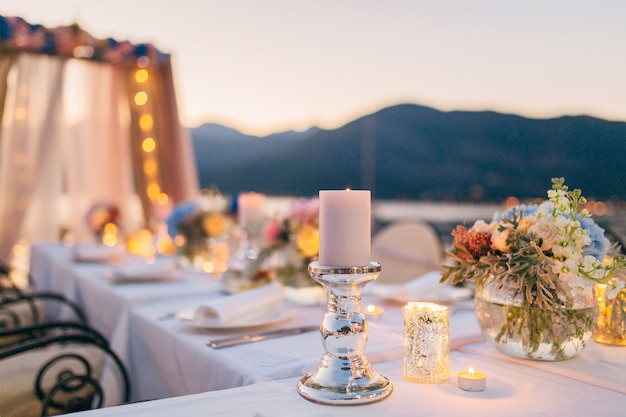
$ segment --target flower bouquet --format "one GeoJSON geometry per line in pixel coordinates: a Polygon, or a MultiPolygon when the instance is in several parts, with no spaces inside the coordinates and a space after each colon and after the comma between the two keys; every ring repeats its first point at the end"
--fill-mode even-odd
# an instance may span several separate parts
{"type": "Polygon", "coordinates": [[[225,254],[218,249],[227,245],[218,245],[219,241],[226,238],[233,222],[223,213],[221,204],[213,206],[202,201],[193,200],[180,203],[173,208],[166,220],[168,233],[173,239],[179,266],[203,270],[207,272],[215,272],[216,268],[224,271],[228,256],[228,250],[225,254]],[[219,269],[217,263],[220,263],[219,269]]]}
{"type": "Polygon", "coordinates": [[[265,228],[265,243],[260,256],[263,261],[261,267],[270,271],[272,275],[284,285],[297,288],[309,286],[317,284],[308,274],[308,264],[317,258],[319,251],[319,201],[317,197],[310,199],[295,199],[289,212],[284,218],[272,219],[265,228]]]}
{"type": "Polygon", "coordinates": [[[586,201],[579,189],[570,191],[562,178],[554,178],[552,189],[548,191],[548,201],[533,205],[518,205],[495,217],[491,224],[478,219],[470,228],[459,225],[452,233],[454,240],[448,256],[452,262],[443,266],[442,282],[457,284],[467,280],[476,282],[476,314],[484,335],[502,351],[512,356],[543,360],[559,360],[571,357],[584,348],[593,331],[597,309],[594,294],[595,284],[608,282],[616,273],[626,268],[626,261],[623,255],[608,255],[614,250],[604,233],[582,206],[586,201]]]}
{"type": "Polygon", "coordinates": [[[109,229],[113,228],[116,233],[117,227],[116,225],[119,220],[120,214],[119,208],[113,202],[106,200],[101,200],[94,203],[89,209],[86,214],[85,219],[88,228],[94,235],[96,242],[102,242],[107,226],[109,229]]]}

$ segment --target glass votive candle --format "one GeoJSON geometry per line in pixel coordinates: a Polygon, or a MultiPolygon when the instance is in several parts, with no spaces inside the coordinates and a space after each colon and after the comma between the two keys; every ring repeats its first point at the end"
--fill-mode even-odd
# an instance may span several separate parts
{"type": "Polygon", "coordinates": [[[450,309],[446,306],[428,302],[409,302],[402,308],[403,322],[403,343],[402,374],[404,379],[415,382],[426,383],[440,383],[449,379],[450,375],[449,340],[449,317],[450,309]]]}
{"type": "MultiPolygon", "coordinates": [[[[611,297],[608,293],[607,284],[598,284],[595,288],[599,312],[593,336],[594,340],[599,343],[620,346],[626,346],[626,288],[622,288],[615,294],[611,297]]],[[[616,284],[612,279],[608,285],[616,284]]]]}

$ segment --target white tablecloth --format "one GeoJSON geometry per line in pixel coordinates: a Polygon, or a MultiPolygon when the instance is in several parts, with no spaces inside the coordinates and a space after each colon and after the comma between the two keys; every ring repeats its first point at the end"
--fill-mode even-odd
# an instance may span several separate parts
{"type": "MultiPolygon", "coordinates": [[[[184,297],[135,306],[130,313],[129,327],[133,336],[130,340],[129,360],[137,399],[161,398],[235,387],[271,380],[302,375],[316,367],[324,351],[319,332],[313,332],[255,343],[216,350],[206,346],[206,341],[230,335],[222,332],[206,331],[175,320],[162,320],[163,314],[203,302],[204,296],[184,297]]],[[[368,340],[365,351],[368,360],[374,364],[401,359],[402,321],[400,307],[386,305],[385,314],[378,320],[369,322],[368,340]]],[[[475,340],[480,332],[472,311],[464,310],[452,315],[451,330],[452,346],[458,340],[475,340]]],[[[282,325],[286,327],[305,325],[319,325],[325,312],[325,306],[312,307],[299,307],[297,316],[282,325]]]]}
{"type": "MultiPolygon", "coordinates": [[[[496,358],[506,366],[510,363],[517,363],[522,365],[539,369],[565,377],[621,393],[626,395],[626,347],[603,345],[590,341],[585,349],[573,358],[568,360],[554,362],[529,360],[513,358],[502,353],[489,343],[474,344],[461,347],[461,351],[477,355],[496,358]]],[[[626,398],[625,396],[624,409],[624,415],[626,415],[626,398]]]]}
{"type": "Polygon", "coordinates": [[[455,416],[474,417],[503,416],[512,417],[543,416],[595,417],[624,415],[625,395],[539,369],[512,362],[503,365],[500,360],[454,351],[451,355],[451,379],[445,383],[432,385],[414,383],[403,380],[401,376],[401,362],[395,361],[379,365],[374,368],[391,379],[394,389],[391,395],[382,401],[360,406],[331,406],[315,404],[304,399],[297,393],[296,385],[299,378],[291,378],[256,384],[238,388],[115,407],[74,414],[78,417],[131,416],[167,417],[171,416],[270,417],[294,416],[309,417],[338,417],[423,416],[446,417],[455,416]],[[469,392],[458,389],[456,383],[456,374],[473,367],[487,375],[487,389],[482,392],[469,392]]]}

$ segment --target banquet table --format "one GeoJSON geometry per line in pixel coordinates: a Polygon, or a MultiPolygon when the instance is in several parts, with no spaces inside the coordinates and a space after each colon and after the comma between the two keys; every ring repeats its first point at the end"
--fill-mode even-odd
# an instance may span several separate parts
{"type": "MultiPolygon", "coordinates": [[[[359,407],[319,405],[308,401],[297,394],[297,380],[316,367],[323,352],[320,333],[312,332],[221,349],[207,347],[207,340],[240,334],[238,329],[215,330],[201,328],[174,318],[173,313],[207,301],[227,297],[219,280],[202,274],[184,273],[175,280],[162,282],[116,283],[106,280],[111,264],[76,262],[71,255],[71,248],[53,244],[41,244],[32,248],[31,271],[34,288],[59,291],[75,301],[85,310],[90,323],[108,336],[112,347],[127,365],[131,378],[134,404],[106,408],[83,413],[90,416],[161,415],[279,416],[296,415],[302,416],[387,415],[479,416],[501,415],[514,416],[540,415],[621,416],[626,408],[626,349],[589,342],[588,348],[571,360],[560,362],[540,362],[509,358],[482,340],[472,307],[467,301],[451,303],[450,330],[451,378],[444,383],[431,385],[410,382],[403,379],[401,373],[402,325],[401,305],[367,291],[363,296],[363,304],[374,303],[385,308],[383,316],[368,321],[369,329],[365,354],[375,370],[390,378],[394,386],[393,394],[381,401],[359,407]],[[488,375],[487,388],[484,392],[465,392],[456,387],[456,374],[471,367],[488,375]]],[[[293,305],[294,315],[278,326],[287,327],[320,323],[326,307],[293,305]]]]}
{"type": "MultiPolygon", "coordinates": [[[[233,331],[214,331],[198,328],[174,318],[173,312],[219,297],[227,297],[218,279],[189,273],[173,281],[115,284],[106,279],[106,271],[111,268],[110,264],[77,262],[71,257],[71,248],[53,244],[40,244],[33,247],[31,258],[31,276],[35,288],[62,292],[83,308],[91,325],[108,336],[112,348],[125,363],[131,376],[133,401],[142,401],[231,388],[301,375],[315,368],[323,352],[320,332],[312,332],[223,349],[212,349],[205,344],[209,338],[214,339],[232,335],[233,331]]],[[[392,303],[373,295],[364,295],[364,303],[374,302],[385,307],[385,313],[378,319],[369,321],[368,341],[364,352],[371,363],[376,364],[400,359],[402,344],[402,324],[401,305],[392,303]]],[[[453,349],[481,337],[472,309],[465,306],[453,309],[451,319],[451,345],[453,349]]],[[[280,324],[283,328],[310,324],[320,325],[326,306],[293,306],[295,316],[280,324]]]]}

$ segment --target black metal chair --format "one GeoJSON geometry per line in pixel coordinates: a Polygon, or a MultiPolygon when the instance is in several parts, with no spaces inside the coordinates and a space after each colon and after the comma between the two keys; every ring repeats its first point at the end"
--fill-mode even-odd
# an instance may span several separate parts
{"type": "Polygon", "coordinates": [[[13,281],[11,276],[12,268],[0,261],[0,413],[1,417],[18,416],[39,416],[59,414],[125,403],[130,400],[130,381],[124,364],[110,348],[106,339],[96,331],[88,327],[85,315],[78,305],[60,294],[51,292],[31,291],[19,288],[13,281]],[[107,372],[106,384],[102,384],[102,375],[106,368],[107,372]]]}
{"type": "MultiPolygon", "coordinates": [[[[29,325],[42,323],[52,318],[58,318],[62,313],[66,319],[86,323],[86,318],[81,308],[77,304],[60,294],[52,292],[35,292],[19,288],[11,278],[11,267],[4,263],[0,262],[0,329],[15,328],[29,325]],[[51,317],[50,311],[55,313],[51,317]]],[[[7,341],[0,339],[0,347],[7,341]]]]}
{"type": "Polygon", "coordinates": [[[74,322],[49,322],[40,324],[0,330],[0,337],[16,337],[19,341],[0,349],[0,413],[3,417],[18,416],[45,416],[99,408],[106,406],[127,403],[130,399],[130,381],[125,366],[118,356],[111,350],[105,338],[94,330],[83,324],[74,322]],[[107,383],[103,385],[102,376],[107,368],[107,383]]]}

